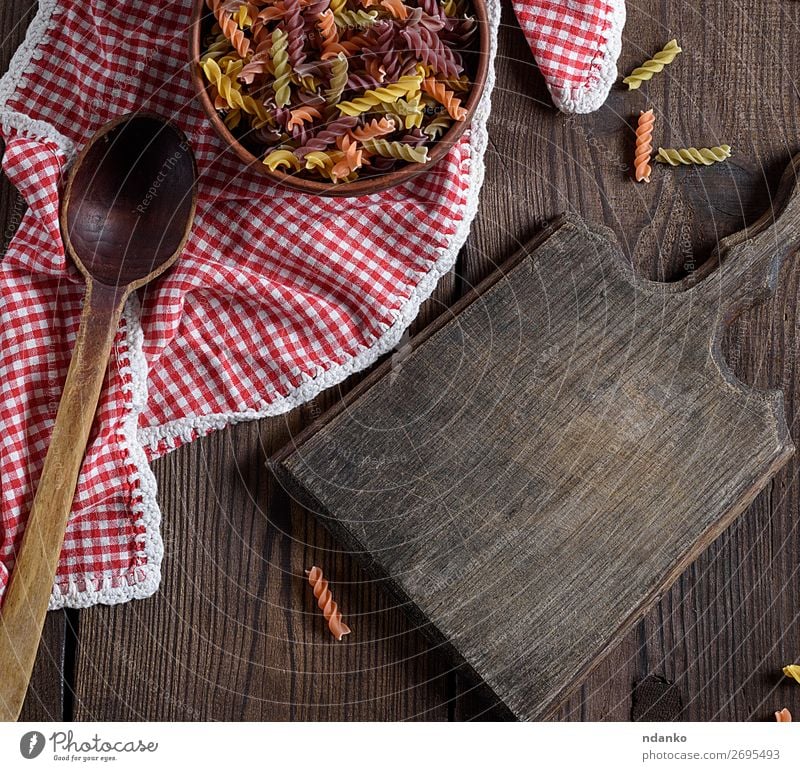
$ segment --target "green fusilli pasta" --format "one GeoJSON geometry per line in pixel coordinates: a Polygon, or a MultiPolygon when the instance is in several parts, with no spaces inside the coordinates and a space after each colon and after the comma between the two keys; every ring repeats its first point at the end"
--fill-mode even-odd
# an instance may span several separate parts
{"type": "Polygon", "coordinates": [[[423,163],[427,162],[428,156],[428,148],[424,146],[419,147],[415,147],[396,141],[389,141],[381,139],[370,139],[363,142],[364,149],[386,158],[391,158],[397,160],[404,160],[410,162],[423,163]]]}
{"type": "Polygon", "coordinates": [[[656,161],[673,166],[684,165],[703,165],[708,166],[728,159],[732,153],[732,149],[728,144],[709,148],[691,148],[671,149],[659,148],[656,157],[656,161]]]}
{"type": "Polygon", "coordinates": [[[291,97],[290,85],[292,72],[288,60],[287,44],[288,36],[282,29],[276,28],[272,34],[272,45],[270,49],[270,57],[274,70],[273,90],[275,94],[275,102],[278,107],[284,107],[289,104],[291,97]]]}

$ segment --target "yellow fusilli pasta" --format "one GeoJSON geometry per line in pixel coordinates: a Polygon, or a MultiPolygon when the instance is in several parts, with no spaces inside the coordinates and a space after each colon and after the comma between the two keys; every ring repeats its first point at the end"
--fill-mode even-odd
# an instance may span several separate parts
{"type": "Polygon", "coordinates": [[[629,90],[637,89],[641,86],[643,82],[648,81],[657,73],[661,72],[665,66],[673,62],[677,55],[681,53],[682,49],[678,45],[677,40],[673,39],[659,52],[634,70],[630,75],[623,79],[623,83],[628,85],[629,90]]]}
{"type": "Polygon", "coordinates": [[[365,112],[381,104],[392,103],[403,97],[412,97],[418,93],[422,79],[419,75],[411,75],[402,77],[395,83],[382,87],[365,91],[363,95],[351,101],[341,102],[336,106],[343,115],[355,116],[365,112]]]}
{"type": "Polygon", "coordinates": [[[271,171],[275,171],[279,169],[288,169],[294,171],[300,170],[302,164],[291,150],[279,149],[271,152],[264,158],[263,162],[271,171]]]}

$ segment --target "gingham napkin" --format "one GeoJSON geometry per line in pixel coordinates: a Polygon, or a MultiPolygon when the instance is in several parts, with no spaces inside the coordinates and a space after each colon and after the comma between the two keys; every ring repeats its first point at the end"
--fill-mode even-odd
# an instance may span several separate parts
{"type": "Polygon", "coordinates": [[[560,110],[570,113],[587,113],[596,110],[604,103],[617,75],[616,63],[621,49],[621,39],[626,13],[624,0],[512,0],[516,15],[550,91],[554,102],[560,110]]]}
{"type": "MultiPolygon", "coordinates": [[[[83,290],[75,269],[66,262],[58,228],[59,179],[72,154],[108,119],[139,109],[151,110],[174,120],[191,140],[200,172],[197,218],[189,241],[177,265],[125,309],[78,488],[50,604],[52,608],[119,602],[153,593],[159,584],[162,553],[156,486],[148,462],[185,442],[232,423],[285,412],[391,351],[440,276],[451,268],[477,208],[493,73],[470,131],[443,162],[400,189],[355,200],[318,199],[280,190],[240,164],[211,130],[193,94],[185,57],[191,0],[40,0],[39,12],[0,86],[0,132],[7,145],[2,167],[29,205],[0,267],[0,591],[5,588],[41,469],[76,333],[83,290]]],[[[492,55],[500,6],[490,0],[492,55]]]]}

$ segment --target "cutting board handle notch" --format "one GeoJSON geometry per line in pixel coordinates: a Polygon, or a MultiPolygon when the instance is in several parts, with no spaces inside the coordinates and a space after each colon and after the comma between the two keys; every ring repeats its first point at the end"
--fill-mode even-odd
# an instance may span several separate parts
{"type": "Polygon", "coordinates": [[[743,309],[763,300],[774,292],[782,260],[800,247],[800,154],[796,154],[786,169],[771,207],[757,222],[742,231],[720,241],[711,262],[721,266],[700,284],[705,294],[728,321],[743,309]]]}

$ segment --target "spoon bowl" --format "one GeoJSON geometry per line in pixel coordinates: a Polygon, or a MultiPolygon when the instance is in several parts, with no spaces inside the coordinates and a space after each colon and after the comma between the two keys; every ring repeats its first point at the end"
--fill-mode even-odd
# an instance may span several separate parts
{"type": "Polygon", "coordinates": [[[65,246],[72,259],[84,275],[109,286],[131,285],[135,288],[164,271],[179,254],[188,232],[186,225],[193,212],[196,171],[193,156],[185,138],[178,129],[154,115],[140,113],[113,121],[101,129],[79,157],[66,187],[61,222],[65,246]]]}
{"type": "Polygon", "coordinates": [[[62,203],[60,224],[66,251],[84,276],[86,291],[78,333],[44,464],[0,613],[0,721],[16,720],[21,710],[32,671],[78,479],[122,309],[130,294],[165,271],[178,257],[188,237],[195,209],[196,168],[190,147],[181,131],[154,115],[140,113],[112,121],[93,136],[71,169],[62,203]]]}

